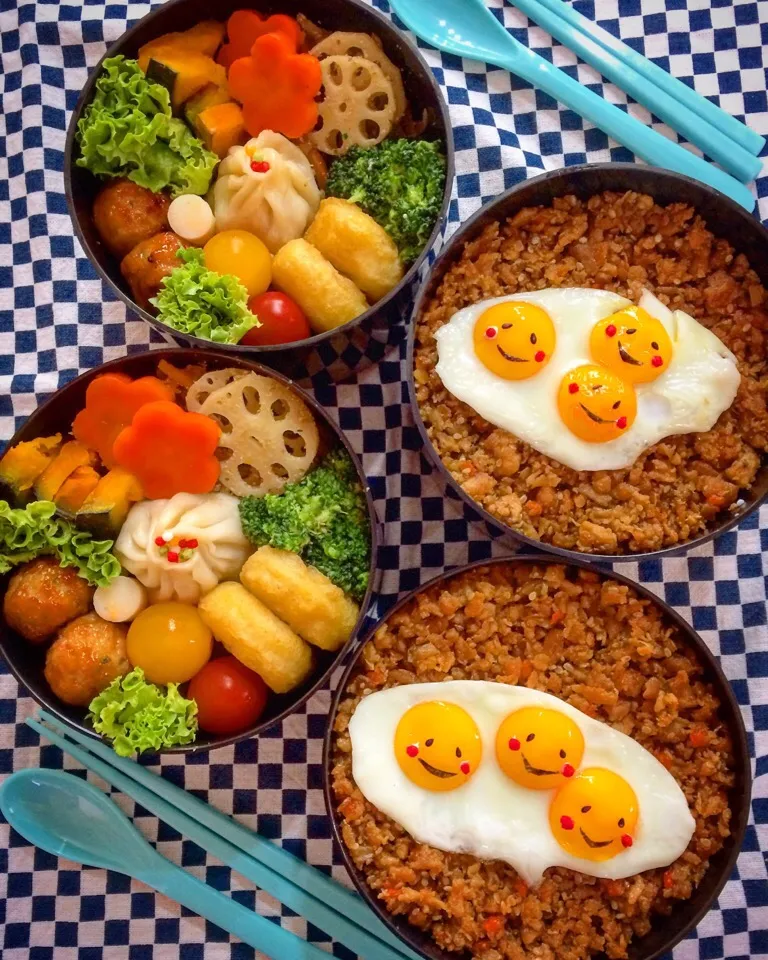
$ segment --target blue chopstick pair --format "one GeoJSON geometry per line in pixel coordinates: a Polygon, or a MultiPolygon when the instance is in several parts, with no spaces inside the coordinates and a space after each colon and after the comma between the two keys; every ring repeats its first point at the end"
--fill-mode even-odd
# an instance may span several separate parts
{"type": "MultiPolygon", "coordinates": [[[[742,182],[632,117],[514,39],[485,5],[484,0],[442,0],[438,3],[426,3],[421,0],[391,0],[392,9],[408,28],[427,43],[452,54],[500,66],[530,82],[588,120],[650,164],[672,170],[712,186],[751,212],[757,198],[742,182]]],[[[587,20],[561,0],[509,0],[535,22],[543,26],[598,70],[680,131],[743,180],[753,179],[762,166],[755,156],[764,146],[763,138],[640,55],[587,20]]]]}
{"type": "MultiPolygon", "coordinates": [[[[417,956],[385,926],[356,895],[295,856],[257,835],[218,810],[131,760],[119,757],[105,744],[70,728],[63,729],[54,716],[41,709],[39,719],[27,719],[27,724],[91,771],[118,789],[259,887],[361,956],[374,960],[418,960],[417,956]]],[[[210,890],[211,897],[204,915],[229,931],[237,925],[256,929],[260,949],[276,960],[286,957],[286,937],[294,936],[214,890],[210,890]],[[220,907],[220,921],[215,915],[220,907]]],[[[308,960],[318,950],[295,936],[292,953],[308,960]]]]}

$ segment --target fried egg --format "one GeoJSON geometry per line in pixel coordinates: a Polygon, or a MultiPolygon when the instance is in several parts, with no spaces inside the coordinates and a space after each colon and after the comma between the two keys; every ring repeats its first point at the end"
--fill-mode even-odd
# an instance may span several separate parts
{"type": "Polygon", "coordinates": [[[714,334],[681,310],[673,312],[647,291],[638,305],[612,292],[594,289],[566,288],[541,290],[481,301],[457,312],[435,334],[438,352],[437,372],[448,391],[496,426],[503,428],[538,451],[574,469],[588,471],[629,467],[646,448],[674,434],[707,432],[734,400],[740,380],[735,357],[714,334]]]}
{"type": "Polygon", "coordinates": [[[402,826],[416,841],[447,851],[506,861],[531,885],[538,883],[548,867],[559,866],[600,878],[619,879],[674,862],[686,848],[696,827],[685,797],[674,778],[654,756],[633,739],[589,717],[554,696],[528,688],[485,681],[456,681],[399,686],[370,694],[359,703],[350,720],[353,778],[367,800],[402,826]]]}

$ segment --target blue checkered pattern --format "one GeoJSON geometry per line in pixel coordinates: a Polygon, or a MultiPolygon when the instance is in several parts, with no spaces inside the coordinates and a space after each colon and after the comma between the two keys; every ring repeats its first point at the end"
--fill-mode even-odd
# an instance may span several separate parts
{"type": "MultiPolygon", "coordinates": [[[[75,240],[66,209],[61,178],[66,122],[90,69],[126,27],[149,11],[150,3],[95,0],[0,0],[3,108],[0,130],[0,439],[4,442],[41,400],[84,369],[160,341],[103,288],[75,240]]],[[[738,866],[714,909],[674,954],[675,960],[713,960],[768,956],[768,632],[766,628],[768,509],[736,530],[685,557],[622,567],[682,611],[719,655],[743,708],[756,767],[753,814],[738,866]]],[[[331,344],[309,363],[312,385],[362,454],[387,534],[380,558],[384,576],[380,608],[448,566],[505,552],[447,489],[422,456],[403,386],[403,323],[383,338],[331,344]]],[[[254,953],[176,905],[121,876],[73,866],[32,848],[0,823],[0,953],[5,960],[214,960],[251,957],[254,953]]],[[[586,161],[629,160],[632,156],[551,99],[503,71],[424,50],[450,105],[457,146],[457,178],[448,231],[502,189],[541,171],[586,161]]],[[[300,713],[256,740],[188,759],[170,758],[161,762],[164,775],[345,881],[332,847],[321,791],[321,743],[330,697],[324,690],[300,713]]],[[[608,29],[767,135],[765,56],[768,45],[768,0],[577,0],[576,7],[608,29]]],[[[165,856],[313,942],[332,948],[324,934],[246,883],[119,794],[116,799],[165,856]]],[[[5,671],[0,674],[0,774],[31,765],[74,767],[19,722],[34,711],[31,701],[5,671]]],[[[507,5],[502,16],[516,37],[618,105],[628,99],[507,5]]],[[[768,177],[758,182],[761,217],[768,220],[768,177]]],[[[628,111],[669,135],[670,131],[632,102],[628,111]]],[[[334,944],[334,955],[350,960],[350,952],[334,944]]]]}

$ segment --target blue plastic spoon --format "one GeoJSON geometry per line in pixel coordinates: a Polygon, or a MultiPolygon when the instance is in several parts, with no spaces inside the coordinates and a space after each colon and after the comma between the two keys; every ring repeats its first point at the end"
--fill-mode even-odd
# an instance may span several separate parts
{"type": "Polygon", "coordinates": [[[60,770],[28,769],[13,773],[0,786],[0,808],[10,825],[31,843],[50,853],[73,861],[122,873],[139,880],[238,937],[246,943],[275,960],[328,960],[328,954],[248,909],[189,874],[157,853],[115,804],[102,792],[84,780],[60,770]]]}
{"type": "Polygon", "coordinates": [[[587,88],[513,38],[481,0],[389,0],[392,9],[407,27],[422,40],[445,52],[499,66],[530,82],[594,124],[649,164],[678,172],[710,185],[749,211],[754,210],[756,199],[749,189],[731,176],[653,130],[587,88]]]}

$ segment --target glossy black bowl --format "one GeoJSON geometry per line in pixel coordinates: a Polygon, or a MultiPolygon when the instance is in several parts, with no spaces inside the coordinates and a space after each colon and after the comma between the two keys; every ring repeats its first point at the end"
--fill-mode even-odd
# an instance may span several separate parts
{"type": "Polygon", "coordinates": [[[244,8],[241,0],[220,0],[213,6],[205,0],[169,0],[147,14],[112,45],[89,76],[72,115],[66,138],[64,172],[66,199],[77,238],[100,277],[133,313],[149,323],[164,336],[182,340],[190,345],[233,353],[297,353],[339,334],[349,333],[359,325],[372,326],[375,318],[377,327],[396,322],[408,307],[419,268],[440,233],[448,211],[454,174],[454,148],[453,133],[447,107],[433,74],[414,45],[383,15],[360,0],[250,0],[245,6],[266,13],[303,14],[326,29],[372,33],[379,37],[387,55],[401,69],[408,99],[417,117],[426,109],[431,119],[423,137],[444,143],[447,161],[447,174],[440,215],[422,253],[411,265],[398,285],[358,317],[341,326],[294,343],[256,347],[218,344],[178,332],[135,303],[119,269],[119,262],[104,246],[94,225],[92,215],[93,201],[104,181],[75,164],[79,151],[75,137],[78,121],[93,98],[104,59],[120,54],[133,59],[143,44],[168,32],[184,30],[207,18],[226,20],[233,11],[244,8]]]}
{"type": "MultiPolygon", "coordinates": [[[[712,906],[734,868],[742,843],[750,811],[751,769],[746,731],[737,700],[716,658],[693,628],[671,607],[644,587],[619,574],[603,572],[582,558],[565,565],[591,571],[606,580],[617,581],[630,587],[642,597],[652,600],[662,611],[668,622],[679,630],[702,664],[705,678],[721,702],[720,719],[730,734],[734,755],[734,784],[728,796],[732,814],[730,835],[723,847],[711,860],[702,881],[688,900],[675,901],[670,916],[653,916],[651,929],[645,936],[633,939],[628,950],[628,960],[655,960],[668,952],[699,923],[712,906]]],[[[341,835],[341,822],[333,792],[331,771],[334,728],[341,699],[364,650],[382,624],[395,615],[417,595],[436,584],[473,569],[504,564],[555,564],[563,561],[538,554],[519,554],[513,556],[481,561],[441,574],[403,598],[369,631],[356,649],[339,681],[334,695],[324,742],[323,767],[325,799],[334,837],[353,882],[360,894],[380,919],[416,953],[427,960],[466,960],[468,953],[450,953],[441,949],[428,934],[409,924],[404,917],[389,914],[353,861],[341,835]]],[[[602,954],[592,960],[606,960],[602,954]]]]}
{"type": "MultiPolygon", "coordinates": [[[[312,397],[275,371],[241,357],[236,358],[221,352],[181,348],[149,351],[114,360],[84,374],[62,388],[32,414],[9,442],[8,447],[42,436],[70,432],[73,417],[84,405],[86,389],[93,378],[106,372],[118,372],[137,377],[153,374],[159,361],[164,359],[177,366],[204,362],[210,370],[239,366],[291,386],[313,412],[321,434],[330,445],[342,445],[352,459],[365,493],[371,530],[372,543],[368,590],[361,604],[359,618],[347,643],[335,653],[315,648],[315,670],[303,684],[285,695],[270,693],[265,710],[257,724],[235,735],[218,736],[200,731],[194,743],[162,749],[162,753],[192,753],[227,745],[253,737],[300,708],[327,679],[335,665],[340,663],[362,627],[375,585],[378,525],[370,489],[358,457],[338,426],[312,397]]],[[[44,676],[45,655],[49,644],[31,644],[9,628],[0,611],[0,652],[18,681],[41,706],[68,724],[92,736],[97,737],[86,718],[86,709],[66,705],[53,694],[44,676]]],[[[0,578],[0,599],[4,594],[10,574],[0,578]]],[[[0,488],[0,498],[8,493],[0,488]]]]}
{"type": "Polygon", "coordinates": [[[447,270],[460,258],[466,243],[476,238],[489,223],[506,219],[525,207],[550,205],[555,198],[574,195],[583,200],[606,191],[620,192],[633,191],[649,195],[662,205],[679,202],[692,205],[717,237],[727,240],[737,252],[745,255],[764,285],[768,286],[768,231],[758,220],[718,191],[684,176],[656,168],[627,163],[608,163],[569,167],[544,174],[516,185],[482,207],[451,236],[433,265],[416,298],[408,335],[406,371],[409,393],[415,421],[427,453],[450,490],[474,512],[510,543],[546,551],[568,560],[587,556],[599,561],[639,561],[683,552],[707,542],[733,527],[759,508],[768,496],[768,457],[764,457],[761,469],[749,490],[742,491],[738,504],[717,518],[708,531],[686,542],[654,551],[613,554],[594,554],[563,548],[534,539],[504,524],[465,492],[443,463],[430,440],[417,403],[414,379],[414,357],[418,317],[434,294],[447,270]]]}

